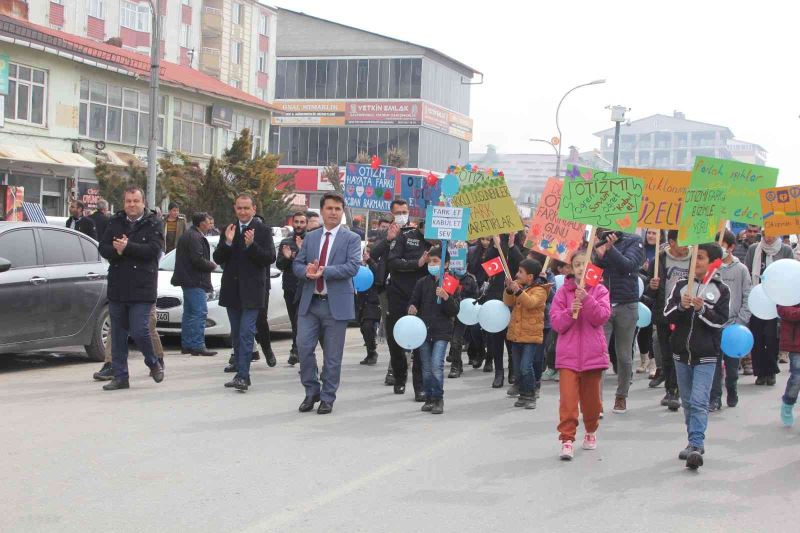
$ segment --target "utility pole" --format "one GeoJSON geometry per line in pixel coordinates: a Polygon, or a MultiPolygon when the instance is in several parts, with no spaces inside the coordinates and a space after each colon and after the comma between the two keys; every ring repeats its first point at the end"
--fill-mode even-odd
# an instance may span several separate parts
{"type": "Polygon", "coordinates": [[[611,119],[615,124],[614,146],[612,171],[617,174],[619,165],[619,155],[620,147],[619,149],[621,123],[625,121],[625,113],[631,109],[623,106],[614,105],[616,106],[607,106],[606,109],[611,109],[611,119]]]}
{"type": "Polygon", "coordinates": [[[561,165],[561,147],[563,143],[562,134],[559,121],[559,117],[560,109],[567,96],[577,89],[588,86],[603,84],[607,81],[604,79],[599,79],[586,83],[577,85],[565,93],[560,100],[556,110],[555,120],[558,133],[558,138],[556,160],[556,177],[560,177],[561,165]]]}
{"type": "Polygon", "coordinates": [[[148,147],[147,192],[147,206],[153,210],[156,206],[157,157],[158,143],[158,105],[160,57],[161,4],[165,0],[149,0],[151,11],[151,51],[150,102],[149,117],[150,121],[148,147]]]}

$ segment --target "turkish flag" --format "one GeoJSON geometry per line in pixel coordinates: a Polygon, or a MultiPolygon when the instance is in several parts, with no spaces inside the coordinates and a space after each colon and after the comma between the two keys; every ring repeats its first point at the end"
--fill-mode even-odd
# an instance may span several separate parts
{"type": "Polygon", "coordinates": [[[602,280],[603,276],[603,269],[602,269],[591,263],[589,263],[586,267],[584,275],[585,284],[591,287],[597,286],[602,280]]]}
{"type": "Polygon", "coordinates": [[[722,263],[721,259],[717,259],[708,266],[707,272],[702,281],[704,285],[708,283],[714,275],[715,273],[720,267],[722,263]]]}
{"type": "Polygon", "coordinates": [[[460,286],[460,282],[456,277],[446,274],[443,280],[442,286],[447,293],[451,295],[454,295],[460,286]]]}
{"type": "Polygon", "coordinates": [[[493,259],[486,262],[481,265],[484,270],[487,274],[490,277],[494,276],[503,272],[503,268],[500,256],[493,259]]]}

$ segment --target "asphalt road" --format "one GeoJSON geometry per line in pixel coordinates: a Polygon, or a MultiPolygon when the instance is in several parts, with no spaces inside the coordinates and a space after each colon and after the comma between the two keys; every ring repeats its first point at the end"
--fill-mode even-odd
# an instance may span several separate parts
{"type": "Polygon", "coordinates": [[[610,414],[616,376],[605,377],[606,416],[600,427],[596,452],[577,450],[574,462],[558,461],[556,384],[546,382],[536,411],[515,410],[504,391],[490,389],[491,375],[469,368],[462,379],[445,381],[445,415],[422,414],[412,395],[396,396],[382,383],[387,361],[385,346],[377,367],[359,366],[363,354],[358,330],[350,329],[339,398],[330,417],[296,412],[303,395],[297,372],[285,364],[288,340],[275,342],[280,364],[271,370],[262,360],[254,364],[252,388],[245,395],[223,388],[225,357],[199,358],[169,353],[165,381],[158,386],[148,376],[140,355],[131,362],[131,390],[106,393],[90,377],[99,366],[72,350],[30,357],[0,356],[0,481],[0,532],[316,531],[345,532],[626,531],[798,532],[795,506],[800,492],[800,430],[780,427],[779,407],[788,368],[784,365],[776,387],[754,387],[752,377],[741,377],[739,407],[711,415],[705,467],[690,473],[676,457],[687,441],[681,416],[657,405],[664,389],[649,390],[640,376],[633,385],[627,415],[610,414]]]}

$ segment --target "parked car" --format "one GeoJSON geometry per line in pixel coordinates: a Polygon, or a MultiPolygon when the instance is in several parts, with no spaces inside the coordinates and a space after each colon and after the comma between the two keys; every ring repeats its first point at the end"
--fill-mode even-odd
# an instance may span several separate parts
{"type": "MultiPolygon", "coordinates": [[[[171,280],[175,265],[175,251],[173,250],[162,258],[159,265],[158,282],[158,298],[156,303],[157,323],[157,331],[163,335],[180,335],[183,310],[182,305],[182,288],[171,285],[171,280]]],[[[219,266],[211,275],[213,291],[208,297],[208,312],[204,336],[220,338],[230,346],[230,326],[226,309],[219,306],[219,291],[221,286],[222,270],[219,266]]],[[[271,284],[268,318],[271,331],[291,331],[291,324],[283,297],[282,282],[282,272],[273,266],[270,270],[271,284]]],[[[207,237],[210,245],[212,255],[219,241],[219,236],[207,237]]],[[[280,241],[282,228],[272,228],[276,246],[280,241]]]]}
{"type": "Polygon", "coordinates": [[[100,256],[97,242],[79,232],[63,227],[25,222],[0,222],[0,353],[12,353],[79,345],[83,345],[90,358],[101,362],[110,351],[110,322],[107,299],[107,279],[108,263],[100,256]]]}

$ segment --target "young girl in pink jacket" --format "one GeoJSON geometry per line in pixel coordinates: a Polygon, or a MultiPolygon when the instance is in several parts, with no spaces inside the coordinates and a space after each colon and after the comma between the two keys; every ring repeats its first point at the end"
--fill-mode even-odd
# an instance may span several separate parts
{"type": "Polygon", "coordinates": [[[608,345],[602,328],[612,315],[608,290],[599,282],[594,286],[586,285],[585,289],[579,288],[577,282],[584,275],[587,261],[585,252],[577,251],[571,259],[573,275],[569,276],[554,297],[551,309],[551,326],[558,334],[556,349],[556,367],[559,371],[560,403],[559,409],[560,421],[558,426],[562,460],[571,460],[573,456],[573,445],[578,424],[579,408],[582,413],[586,432],[582,447],[586,450],[595,450],[597,445],[596,437],[602,406],[601,394],[602,372],[609,367],[608,345]],[[573,312],[579,311],[577,318],[573,318],[573,312]]]}

